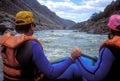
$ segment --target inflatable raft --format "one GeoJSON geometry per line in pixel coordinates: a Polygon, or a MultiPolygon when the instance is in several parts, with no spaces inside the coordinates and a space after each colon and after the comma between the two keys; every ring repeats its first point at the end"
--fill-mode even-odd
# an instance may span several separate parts
{"type": "MultiPolygon", "coordinates": [[[[81,57],[79,57],[76,59],[80,61],[81,59],[82,63],[83,61],[86,66],[89,65],[94,65],[95,64],[97,60],[97,56],[91,56],[84,54],[82,54],[81,57]]],[[[61,58],[56,60],[50,63],[54,64],[52,65],[57,65],[59,63],[64,61],[67,57],[63,57],[65,58],[61,58]]],[[[68,80],[64,79],[66,80],[60,79],[54,80],[57,81],[82,81],[82,79],[80,78],[77,80],[71,80],[73,79],[68,80]]],[[[69,73],[71,74],[71,72],[67,72],[69,71],[67,70],[66,72],[68,73],[63,74],[62,77],[70,77],[71,79],[71,75],[69,75],[69,73]]],[[[78,70],[74,72],[75,74],[75,72],[78,73],[79,72],[78,69],[77,67],[75,70],[78,70]]],[[[73,74],[74,79],[75,77],[74,76],[76,75],[73,74]]],[[[74,66],[73,65],[73,67],[74,67],[74,66]]],[[[69,70],[70,71],[70,68],[69,70]]],[[[72,70],[72,69],[71,68],[71,70],[72,70]]]]}
{"type": "MultiPolygon", "coordinates": [[[[95,65],[94,64],[97,60],[97,56],[90,56],[86,54],[82,54],[81,57],[84,61],[86,63],[91,65],[95,65]]],[[[56,64],[61,62],[65,60],[67,57],[63,57],[65,58],[61,58],[51,62],[52,64],[56,64]]],[[[78,59],[79,61],[79,58],[78,59]]]]}

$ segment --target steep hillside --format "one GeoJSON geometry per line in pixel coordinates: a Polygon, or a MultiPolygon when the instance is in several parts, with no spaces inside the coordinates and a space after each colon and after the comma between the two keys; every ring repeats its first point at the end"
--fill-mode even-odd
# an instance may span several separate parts
{"type": "Polygon", "coordinates": [[[67,20],[63,19],[58,16],[53,12],[49,10],[46,6],[40,4],[40,2],[39,4],[37,0],[0,0],[0,30],[6,29],[5,28],[5,27],[13,29],[11,28],[14,28],[14,20],[16,12],[20,11],[21,10],[28,10],[33,12],[35,16],[37,26],[37,30],[40,29],[38,30],[45,29],[63,29],[67,27],[72,26],[76,23],[70,20],[67,20]]]}
{"type": "Polygon", "coordinates": [[[88,21],[78,23],[71,28],[73,29],[81,31],[84,31],[90,33],[105,34],[107,34],[109,30],[107,26],[108,21],[109,17],[113,14],[120,14],[120,0],[115,0],[117,1],[112,1],[111,4],[110,4],[105,8],[103,12],[93,14],[90,19],[86,20],[88,21]]]}

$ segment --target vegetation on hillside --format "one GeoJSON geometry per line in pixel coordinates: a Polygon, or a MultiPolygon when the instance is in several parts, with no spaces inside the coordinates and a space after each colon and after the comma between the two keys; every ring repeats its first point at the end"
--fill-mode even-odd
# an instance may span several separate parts
{"type": "Polygon", "coordinates": [[[91,18],[86,21],[78,23],[71,28],[73,29],[77,30],[76,29],[80,31],[84,31],[90,33],[106,34],[107,34],[109,30],[107,26],[107,24],[109,17],[113,14],[120,14],[120,0],[115,0],[117,1],[112,1],[104,10],[103,12],[95,13],[90,17],[91,18]]]}

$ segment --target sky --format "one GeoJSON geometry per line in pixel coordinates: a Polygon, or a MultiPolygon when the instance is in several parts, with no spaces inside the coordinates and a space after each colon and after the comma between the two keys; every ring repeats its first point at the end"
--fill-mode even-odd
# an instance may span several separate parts
{"type": "Polygon", "coordinates": [[[116,1],[114,0],[38,0],[38,3],[39,1],[41,5],[45,5],[46,6],[52,11],[56,13],[56,15],[57,15],[62,18],[75,21],[76,23],[79,22],[85,21],[89,19],[92,15],[92,14],[102,12],[107,5],[109,5],[112,1],[116,1]]]}

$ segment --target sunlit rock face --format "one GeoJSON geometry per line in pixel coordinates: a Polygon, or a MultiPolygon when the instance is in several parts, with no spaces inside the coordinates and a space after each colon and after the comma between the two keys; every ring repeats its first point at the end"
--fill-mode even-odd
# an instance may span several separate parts
{"type": "Polygon", "coordinates": [[[25,10],[32,11],[34,14],[36,26],[36,30],[52,29],[66,29],[66,27],[72,26],[76,23],[74,21],[68,20],[63,19],[58,16],[53,12],[49,10],[46,6],[40,4],[40,2],[39,4],[37,0],[0,0],[0,25],[2,24],[3,26],[3,23],[5,27],[9,28],[13,27],[11,28],[14,28],[15,15],[18,11],[25,10]]]}

